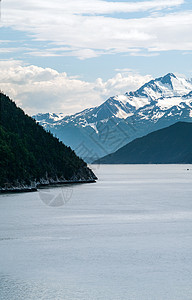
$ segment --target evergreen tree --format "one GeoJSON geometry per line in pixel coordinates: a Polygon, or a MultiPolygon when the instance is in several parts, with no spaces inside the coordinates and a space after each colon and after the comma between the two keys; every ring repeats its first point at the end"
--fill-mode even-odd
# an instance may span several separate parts
{"type": "Polygon", "coordinates": [[[24,113],[22,109],[18,108],[14,102],[9,99],[10,98],[0,92],[0,187],[3,187],[7,183],[14,185],[15,181],[26,183],[26,184],[34,180],[38,181],[43,178],[47,179],[51,178],[55,180],[59,178],[70,180],[75,177],[81,179],[81,175],[84,180],[89,180],[91,175],[94,180],[96,178],[83,160],[76,156],[75,152],[71,148],[66,146],[50,133],[45,131],[35,120],[24,113]]]}

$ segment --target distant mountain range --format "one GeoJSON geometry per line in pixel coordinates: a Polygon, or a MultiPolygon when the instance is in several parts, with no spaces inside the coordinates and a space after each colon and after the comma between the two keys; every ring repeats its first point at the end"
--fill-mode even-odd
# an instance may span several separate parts
{"type": "Polygon", "coordinates": [[[91,182],[95,181],[96,177],[84,161],[77,156],[71,148],[66,146],[50,133],[45,131],[43,127],[35,123],[35,120],[28,116],[12,101],[5,95],[0,92],[0,192],[15,191],[28,191],[35,190],[38,186],[56,183],[87,182],[91,182]]]}
{"type": "Polygon", "coordinates": [[[77,154],[88,162],[91,162],[99,158],[107,155],[115,151],[133,140],[156,130],[166,127],[179,121],[183,121],[192,122],[192,81],[170,73],[169,74],[151,81],[147,83],[134,92],[130,92],[112,97],[99,106],[85,110],[79,113],[69,116],[65,116],[61,114],[50,113],[40,114],[33,116],[45,129],[50,131],[66,144],[70,146],[75,150],[77,154]]]}
{"type": "Polygon", "coordinates": [[[108,155],[94,162],[96,163],[107,164],[175,164],[192,164],[192,123],[183,122],[179,122],[171,126],[151,133],[143,137],[136,139],[125,146],[121,148],[114,153],[108,155]]]}

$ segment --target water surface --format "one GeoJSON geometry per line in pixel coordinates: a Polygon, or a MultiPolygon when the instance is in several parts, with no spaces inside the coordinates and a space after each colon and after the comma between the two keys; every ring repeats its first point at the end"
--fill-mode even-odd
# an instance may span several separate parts
{"type": "Polygon", "coordinates": [[[86,184],[46,189],[33,193],[5,195],[0,195],[0,300],[18,300],[22,299],[33,300],[144,300],[192,300],[192,166],[182,165],[131,165],[105,166],[93,166],[95,172],[100,180],[95,184],[86,184]]]}

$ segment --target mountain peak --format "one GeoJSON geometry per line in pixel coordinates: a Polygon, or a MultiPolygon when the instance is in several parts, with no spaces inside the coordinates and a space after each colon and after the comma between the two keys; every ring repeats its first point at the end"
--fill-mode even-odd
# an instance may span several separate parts
{"type": "Polygon", "coordinates": [[[157,79],[157,81],[160,81],[164,84],[168,84],[173,88],[174,88],[172,84],[172,82],[173,78],[177,80],[177,78],[173,73],[169,73],[164,76],[157,79]]]}
{"type": "Polygon", "coordinates": [[[169,73],[161,77],[166,79],[167,78],[172,78],[170,77],[177,78],[177,76],[173,73],[169,73]]]}
{"type": "Polygon", "coordinates": [[[74,115],[67,116],[60,120],[61,114],[57,117],[54,115],[44,116],[33,116],[48,130],[50,130],[68,145],[70,145],[77,153],[81,157],[90,162],[95,155],[99,156],[103,156],[118,149],[120,145],[124,145],[135,138],[143,135],[152,131],[166,126],[180,120],[191,121],[192,115],[192,81],[185,79],[184,77],[178,76],[172,73],[169,73],[161,77],[152,80],[143,85],[138,90],[121,95],[117,95],[108,99],[100,105],[91,109],[87,109],[74,115]]]}
{"type": "Polygon", "coordinates": [[[183,96],[187,94],[192,90],[192,83],[183,77],[178,77],[174,74],[173,73],[169,73],[165,75],[165,76],[157,78],[148,82],[139,88],[137,91],[124,94],[127,95],[125,96],[148,98],[149,102],[154,101],[163,97],[165,98],[176,97],[180,96],[179,97],[183,96]]]}

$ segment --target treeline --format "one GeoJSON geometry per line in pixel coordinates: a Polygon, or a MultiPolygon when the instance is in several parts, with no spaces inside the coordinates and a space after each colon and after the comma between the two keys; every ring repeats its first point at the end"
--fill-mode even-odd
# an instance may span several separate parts
{"type": "Polygon", "coordinates": [[[24,182],[27,184],[34,180],[40,180],[40,178],[58,178],[62,177],[68,180],[72,178],[79,170],[79,169],[86,168],[86,163],[75,154],[71,149],[72,148],[66,146],[50,133],[46,131],[30,117],[23,112],[19,107],[4,94],[0,93],[0,184],[1,188],[5,183],[10,183],[14,184],[15,181],[24,182]]]}

